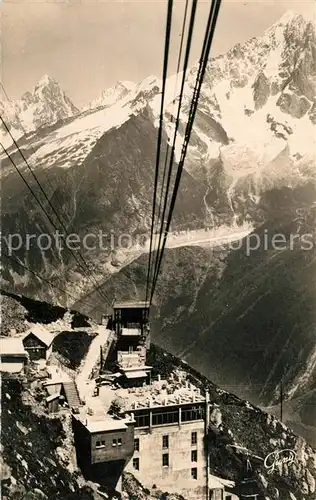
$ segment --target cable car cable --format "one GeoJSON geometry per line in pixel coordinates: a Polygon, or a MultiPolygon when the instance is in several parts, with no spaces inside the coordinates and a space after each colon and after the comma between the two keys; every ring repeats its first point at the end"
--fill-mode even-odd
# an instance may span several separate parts
{"type": "MultiPolygon", "coordinates": [[[[183,21],[181,35],[180,45],[176,71],[176,78],[174,96],[173,102],[175,104],[177,88],[178,88],[178,80],[179,76],[182,53],[186,23],[189,0],[186,0],[183,21]]],[[[168,156],[170,148],[169,139],[167,142],[163,175],[159,200],[158,217],[157,216],[158,224],[160,220],[162,225],[162,216],[161,218],[162,210],[162,205],[164,193],[165,179],[166,179],[168,160],[168,156]]],[[[171,115],[170,123],[173,124],[175,114],[175,110],[176,106],[174,105],[173,111],[171,115]]],[[[154,248],[156,249],[156,238],[154,248]]],[[[160,246],[158,244],[156,252],[160,246]]]]}
{"type": "Polygon", "coordinates": [[[163,66],[162,89],[161,104],[157,145],[156,162],[154,186],[153,203],[152,213],[151,230],[149,254],[147,279],[146,288],[146,303],[148,299],[151,267],[152,252],[153,244],[153,237],[155,225],[156,202],[158,185],[159,171],[159,167],[161,144],[163,124],[165,90],[168,66],[170,39],[172,19],[173,4],[173,0],[168,0],[165,40],[164,59],[163,66]]]}
{"type": "Polygon", "coordinates": [[[180,114],[181,110],[184,87],[186,79],[186,75],[188,66],[191,47],[194,27],[197,3],[197,0],[193,0],[192,4],[186,49],[183,67],[183,71],[182,80],[179,98],[178,112],[177,112],[174,135],[171,151],[167,181],[166,194],[164,202],[158,245],[155,264],[153,281],[157,272],[157,268],[159,260],[159,250],[163,233],[163,226],[167,207],[168,197],[170,186],[175,149],[177,134],[180,122],[180,114]]]}
{"type": "Polygon", "coordinates": [[[162,249],[160,253],[159,258],[156,275],[154,276],[154,280],[150,298],[150,302],[151,304],[154,293],[158,277],[165,248],[167,236],[170,226],[172,216],[183,169],[184,162],[190,137],[197,108],[198,101],[203,80],[208,61],[210,51],[216,27],[219,12],[221,4],[221,0],[214,0],[211,5],[201,56],[196,82],[191,103],[189,115],[183,144],[175,182],[174,189],[170,205],[169,213],[166,228],[163,239],[162,249]]]}
{"type": "Polygon", "coordinates": [[[90,308],[94,305],[93,310],[96,310],[104,314],[104,310],[98,309],[100,308],[95,307],[95,304],[90,304],[79,298],[77,298],[73,295],[62,288],[54,284],[53,284],[47,279],[41,276],[37,273],[26,266],[13,257],[7,254],[2,252],[2,255],[16,264],[20,267],[24,269],[28,272],[34,275],[40,280],[48,284],[50,287],[55,288],[64,293],[65,295],[70,297],[76,301],[74,302],[79,302],[79,301],[90,308]]]}
{"type": "MultiPolygon", "coordinates": [[[[61,213],[63,210],[63,205],[59,198],[55,189],[48,175],[47,174],[45,168],[43,171],[45,175],[46,179],[52,190],[52,196],[55,196],[56,200],[58,203],[61,213]]],[[[2,82],[0,82],[1,87],[6,98],[11,105],[12,101],[9,97],[6,91],[2,82]]],[[[22,123],[20,124],[23,134],[27,136],[27,133],[22,123]]],[[[32,142],[29,142],[30,146],[33,151],[33,154],[37,153],[36,152],[32,142]]]]}
{"type": "MultiPolygon", "coordinates": [[[[3,150],[13,165],[15,169],[37,202],[56,231],[59,231],[55,223],[47,212],[45,208],[40,200],[21,172],[13,159],[5,147],[0,143],[3,150]]],[[[67,249],[73,256],[84,273],[86,272],[82,265],[77,258],[77,257],[72,250],[66,247],[67,249]]],[[[107,301],[110,306],[110,302],[106,295],[102,293],[98,289],[98,292],[102,299],[107,301]]],[[[1,115],[0,114],[0,119],[5,125],[7,130],[9,130],[6,125],[1,115]]],[[[63,228],[68,235],[67,230],[61,221],[61,223],[63,228]]],[[[96,283],[97,289],[101,286],[95,281],[94,286],[96,283]]],[[[85,264],[89,273],[91,272],[86,263],[85,264]]],[[[59,221],[60,219],[54,208],[54,213],[56,213],[59,221]]],[[[85,262],[84,258],[82,257],[80,251],[79,253],[82,259],[85,262]]],[[[20,151],[19,146],[15,143],[19,151],[20,151]]],[[[13,141],[15,141],[11,134],[10,135],[13,141]]],[[[92,277],[88,278],[91,282],[92,277]]],[[[24,154],[20,155],[24,158],[24,154]]],[[[46,199],[48,199],[46,194],[45,193],[46,199]]],[[[27,160],[25,164],[28,164],[27,160]]],[[[29,168],[33,173],[32,169],[29,168]]]]}

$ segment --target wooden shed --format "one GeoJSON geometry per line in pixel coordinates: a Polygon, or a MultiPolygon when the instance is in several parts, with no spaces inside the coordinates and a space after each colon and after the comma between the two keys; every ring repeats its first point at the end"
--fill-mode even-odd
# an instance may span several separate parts
{"type": "Polygon", "coordinates": [[[23,345],[25,350],[29,355],[30,359],[33,361],[38,361],[42,359],[47,360],[52,352],[52,344],[54,339],[54,335],[47,329],[42,325],[34,324],[23,336],[23,345]]]}

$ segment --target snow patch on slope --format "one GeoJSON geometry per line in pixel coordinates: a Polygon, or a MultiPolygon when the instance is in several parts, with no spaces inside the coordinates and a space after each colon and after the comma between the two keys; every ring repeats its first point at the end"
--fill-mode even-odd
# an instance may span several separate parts
{"type": "Polygon", "coordinates": [[[129,103],[129,97],[127,97],[109,108],[104,108],[81,116],[50,134],[47,138],[44,145],[39,148],[36,153],[31,156],[29,160],[33,164],[41,162],[47,167],[53,165],[64,168],[68,168],[83,161],[103,134],[111,129],[119,127],[127,121],[134,113],[130,106],[126,105],[129,103]]]}

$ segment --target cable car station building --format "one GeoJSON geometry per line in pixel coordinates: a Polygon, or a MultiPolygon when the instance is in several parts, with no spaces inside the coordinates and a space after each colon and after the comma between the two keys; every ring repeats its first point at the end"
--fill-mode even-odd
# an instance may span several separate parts
{"type": "Polygon", "coordinates": [[[206,437],[209,426],[210,403],[208,393],[203,395],[200,390],[188,381],[185,372],[177,371],[164,381],[159,375],[154,381],[151,376],[151,367],[146,364],[147,351],[150,345],[150,334],[148,324],[148,306],[144,303],[128,303],[114,304],[113,327],[116,337],[116,350],[117,362],[121,375],[117,386],[100,386],[98,397],[93,399],[101,404],[90,411],[85,407],[80,408],[79,414],[73,414],[73,426],[76,446],[81,468],[89,471],[89,476],[93,479],[99,479],[102,475],[107,478],[113,477],[113,487],[120,490],[120,477],[124,471],[131,472],[148,489],[156,488],[173,493],[182,494],[187,500],[216,499],[224,500],[226,496],[223,486],[210,480],[206,437]],[[113,401],[117,402],[115,412],[108,412],[113,405],[113,401]]]}
{"type": "Polygon", "coordinates": [[[133,387],[142,385],[150,382],[150,377],[151,367],[146,366],[146,362],[147,352],[150,346],[150,333],[148,321],[149,313],[149,304],[144,302],[122,302],[114,304],[113,324],[117,339],[116,350],[116,357],[118,369],[122,374],[122,382],[125,387],[133,387]]]}

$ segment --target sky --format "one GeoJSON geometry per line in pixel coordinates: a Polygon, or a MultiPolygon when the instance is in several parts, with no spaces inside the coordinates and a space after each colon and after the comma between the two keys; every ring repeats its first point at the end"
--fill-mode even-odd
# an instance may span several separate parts
{"type": "MultiPolygon", "coordinates": [[[[3,0],[1,8],[1,72],[3,84],[10,98],[20,98],[25,91],[31,90],[43,75],[47,74],[57,80],[76,106],[83,106],[96,97],[105,89],[112,86],[119,80],[139,81],[152,74],[161,79],[164,42],[167,0],[3,0]]],[[[223,0],[212,50],[213,56],[224,53],[235,44],[260,34],[289,10],[301,13],[309,19],[315,18],[315,0],[287,1],[279,0],[269,1],[253,0],[249,1],[223,0]]],[[[172,41],[170,53],[170,74],[175,73],[185,0],[175,0],[172,25],[172,41]]],[[[192,64],[199,58],[205,26],[211,0],[199,0],[192,47],[192,64]]]]}

